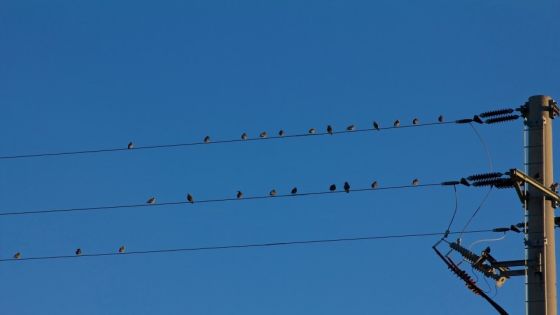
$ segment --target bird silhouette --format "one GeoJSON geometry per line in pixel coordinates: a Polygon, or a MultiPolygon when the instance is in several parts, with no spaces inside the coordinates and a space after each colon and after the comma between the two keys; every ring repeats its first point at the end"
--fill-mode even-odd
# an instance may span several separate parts
{"type": "Polygon", "coordinates": [[[551,189],[552,191],[557,193],[559,188],[559,183],[554,183],[551,185],[551,189]]]}
{"type": "Polygon", "coordinates": [[[379,123],[374,121],[373,124],[374,129],[379,130],[380,128],[380,127],[379,123]]]}
{"type": "Polygon", "coordinates": [[[414,118],[413,121],[413,125],[418,125],[419,123],[419,119],[418,118],[414,118]]]}
{"type": "Polygon", "coordinates": [[[194,203],[194,199],[192,195],[190,193],[188,194],[187,195],[187,201],[191,203],[194,203]]]}
{"type": "Polygon", "coordinates": [[[134,148],[134,143],[133,142],[129,142],[127,147],[129,150],[134,148]]]}
{"type": "Polygon", "coordinates": [[[373,181],[371,185],[371,188],[374,189],[378,188],[378,183],[377,181],[373,181]]]}
{"type": "Polygon", "coordinates": [[[308,133],[311,134],[315,134],[316,133],[316,129],[314,128],[310,128],[312,129],[309,129],[308,133]]]}
{"type": "Polygon", "coordinates": [[[333,133],[333,127],[330,125],[328,125],[327,128],[327,133],[330,135],[334,134],[333,133]]]}
{"type": "Polygon", "coordinates": [[[348,131],[354,131],[355,129],[355,125],[351,124],[353,125],[349,125],[346,129],[348,131]]]}
{"type": "Polygon", "coordinates": [[[208,136],[206,136],[203,141],[205,142],[203,143],[209,143],[210,141],[210,137],[208,136]]]}
{"type": "Polygon", "coordinates": [[[445,122],[444,121],[444,119],[443,115],[440,115],[438,118],[438,122],[441,123],[445,122]]]}
{"type": "Polygon", "coordinates": [[[330,185],[329,190],[332,192],[336,191],[337,188],[335,184],[331,184],[333,185],[330,185]]]}
{"type": "Polygon", "coordinates": [[[241,136],[242,141],[243,140],[247,140],[248,138],[248,137],[247,133],[243,133],[241,136]]]}
{"type": "Polygon", "coordinates": [[[280,130],[278,133],[278,136],[282,137],[285,136],[285,131],[284,130],[280,130]]]}
{"type": "Polygon", "coordinates": [[[420,182],[418,179],[414,179],[412,182],[413,187],[414,186],[417,186],[420,182]]]}
{"type": "Polygon", "coordinates": [[[277,191],[274,189],[272,189],[269,193],[269,195],[273,197],[277,195],[277,191]]]}
{"type": "Polygon", "coordinates": [[[400,121],[398,120],[396,120],[393,125],[395,127],[399,127],[400,125],[400,121]]]}
{"type": "Polygon", "coordinates": [[[261,137],[259,138],[266,138],[268,135],[266,131],[262,131],[264,132],[261,132],[259,136],[261,137]]]}
{"type": "Polygon", "coordinates": [[[344,191],[347,193],[351,192],[350,191],[350,184],[347,182],[345,182],[344,185],[344,191]]]}
{"type": "Polygon", "coordinates": [[[298,190],[297,187],[294,187],[293,189],[292,187],[291,194],[293,194],[293,195],[297,194],[298,190]]]}
{"type": "Polygon", "coordinates": [[[145,203],[150,204],[152,205],[156,203],[156,198],[154,197],[150,197],[147,201],[147,202],[145,203]]]}
{"type": "Polygon", "coordinates": [[[20,252],[16,252],[13,257],[15,259],[20,259],[21,257],[21,253],[20,252]]]}
{"type": "Polygon", "coordinates": [[[77,250],[76,248],[75,255],[78,256],[82,255],[82,251],[81,248],[78,248],[77,250]]]}
{"type": "Polygon", "coordinates": [[[119,253],[124,253],[125,251],[126,250],[124,245],[122,246],[120,246],[118,250],[119,253]]]}
{"type": "Polygon", "coordinates": [[[243,197],[243,193],[240,191],[238,191],[236,197],[237,199],[241,199],[243,197]]]}

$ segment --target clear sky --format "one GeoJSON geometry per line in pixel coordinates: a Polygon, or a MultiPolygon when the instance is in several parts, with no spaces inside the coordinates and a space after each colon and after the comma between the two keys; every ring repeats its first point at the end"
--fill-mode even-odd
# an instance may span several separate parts
{"type": "MultiPolygon", "coordinates": [[[[253,136],[264,130],[298,133],[332,124],[337,131],[350,124],[366,129],[374,119],[386,126],[396,119],[408,124],[415,116],[428,123],[443,113],[448,119],[468,117],[487,110],[522,105],[531,94],[546,94],[560,99],[560,37],[558,1],[487,0],[267,1],[40,1],[1,0],[0,9],[0,155],[23,154],[126,146],[129,141],[145,145],[199,141],[207,134],[214,139],[237,139],[243,131],[253,136]]],[[[0,263],[0,309],[8,314],[488,314],[493,310],[452,275],[430,249],[438,237],[169,254],[0,263]]],[[[160,202],[182,201],[188,191],[198,199],[232,197],[238,189],[249,195],[264,195],[273,187],[285,194],[293,185],[306,192],[326,190],[331,183],[351,182],[352,187],[367,187],[374,178],[384,185],[407,185],[415,177],[427,184],[488,171],[489,164],[481,145],[469,126],[451,125],[355,134],[167,149],[0,161],[0,212],[142,203],[152,195],[160,202]]],[[[451,187],[437,187],[282,199],[8,217],[0,217],[0,258],[9,258],[19,250],[25,257],[73,254],[78,246],[86,253],[113,252],[123,243],[129,251],[138,250],[444,231],[455,205],[451,187]]],[[[523,166],[522,122],[478,127],[490,150],[496,171],[523,166]]],[[[473,230],[505,226],[522,221],[523,212],[513,190],[495,191],[472,224],[473,230]]],[[[512,314],[524,314],[524,278],[511,279],[495,298],[512,314]]],[[[497,259],[520,259],[524,256],[522,235],[508,234],[503,241],[475,244],[476,252],[489,245],[497,259]]],[[[459,212],[453,229],[461,228],[487,191],[459,186],[459,212]]],[[[501,236],[494,234],[466,235],[464,244],[501,236]]]]}

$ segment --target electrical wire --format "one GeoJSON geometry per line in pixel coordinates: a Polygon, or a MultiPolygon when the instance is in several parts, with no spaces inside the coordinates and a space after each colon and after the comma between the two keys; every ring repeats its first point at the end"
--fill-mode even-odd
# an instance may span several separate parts
{"type": "Polygon", "coordinates": [[[441,125],[455,124],[455,121],[437,122],[417,124],[394,126],[375,128],[369,128],[359,129],[328,132],[308,133],[303,133],[290,135],[259,137],[243,139],[230,139],[204,142],[206,141],[200,141],[185,143],[161,144],[141,146],[135,146],[132,150],[125,147],[102,148],[98,149],[80,150],[61,152],[49,152],[30,154],[13,154],[0,156],[0,160],[7,160],[31,158],[65,156],[117,152],[122,151],[131,151],[155,149],[186,147],[219,144],[247,142],[263,141],[281,139],[290,139],[306,137],[347,134],[370,132],[376,132],[385,130],[411,128],[441,125]]]}
{"type": "MultiPolygon", "coordinates": [[[[338,190],[340,191],[326,191],[291,194],[282,194],[273,196],[269,195],[263,196],[251,196],[240,198],[232,198],[210,199],[191,202],[187,201],[180,201],[150,204],[131,204],[113,205],[93,207],[83,207],[59,209],[54,209],[34,210],[14,212],[15,211],[8,212],[4,211],[0,212],[0,216],[16,216],[55,213],[60,213],[94,211],[124,209],[129,208],[152,207],[163,207],[176,205],[195,204],[221,203],[226,202],[233,202],[253,200],[288,198],[308,196],[317,196],[331,194],[341,194],[347,192],[338,190]]],[[[352,189],[350,192],[366,192],[414,188],[423,188],[428,187],[441,186],[441,183],[428,183],[430,184],[407,185],[371,188],[352,189]]]]}
{"type": "MultiPolygon", "coordinates": [[[[70,259],[92,257],[125,256],[185,252],[210,251],[234,249],[274,247],[297,245],[310,245],[317,244],[340,243],[360,241],[373,240],[401,239],[427,237],[442,235],[444,233],[438,232],[430,232],[426,233],[402,234],[391,235],[369,236],[327,239],[292,241],[240,244],[196,247],[176,248],[130,251],[121,253],[117,252],[101,252],[89,254],[85,253],[78,255],[59,255],[45,256],[25,257],[21,255],[19,259],[13,258],[8,258],[0,259],[0,262],[21,261],[36,261],[51,260],[70,259]]],[[[467,234],[484,233],[493,232],[492,229],[482,229],[480,230],[463,231],[462,233],[467,234]]],[[[459,232],[451,232],[451,234],[455,234],[459,232]]]]}
{"type": "MultiPolygon", "coordinates": [[[[491,153],[487,145],[485,140],[472,123],[470,123],[471,128],[479,140],[487,156],[489,167],[490,172],[493,172],[493,161],[491,153]]],[[[473,213],[462,230],[466,230],[476,216],[483,207],[490,195],[493,189],[492,185],[488,190],[486,194],[481,201],[479,205],[473,213]]],[[[459,238],[463,235],[460,233],[459,238]]]]}

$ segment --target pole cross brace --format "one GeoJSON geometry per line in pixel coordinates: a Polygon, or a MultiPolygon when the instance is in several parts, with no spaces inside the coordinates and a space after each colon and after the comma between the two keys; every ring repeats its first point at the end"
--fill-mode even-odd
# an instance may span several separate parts
{"type": "Polygon", "coordinates": [[[545,195],[547,199],[551,200],[554,208],[556,208],[559,203],[560,205],[560,196],[554,191],[548,187],[545,186],[537,180],[533,178],[519,170],[515,169],[511,169],[507,174],[516,183],[515,188],[523,204],[527,201],[527,195],[526,191],[522,190],[521,183],[526,183],[539,190],[545,195]]]}

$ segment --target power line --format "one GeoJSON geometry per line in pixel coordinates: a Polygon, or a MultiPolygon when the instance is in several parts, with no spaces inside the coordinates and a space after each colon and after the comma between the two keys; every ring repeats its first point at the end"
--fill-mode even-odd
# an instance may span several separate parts
{"type": "MultiPolygon", "coordinates": [[[[275,247],[297,245],[311,245],[316,244],[339,243],[373,240],[401,239],[427,237],[443,235],[445,233],[437,232],[431,232],[427,233],[402,234],[392,235],[370,236],[356,237],[312,240],[290,241],[280,242],[258,243],[226,245],[198,247],[176,248],[160,249],[137,251],[119,252],[104,252],[88,254],[84,253],[77,255],[59,255],[47,256],[25,257],[18,255],[19,258],[0,259],[0,262],[19,261],[31,261],[54,260],[94,257],[121,256],[128,256],[154,254],[174,253],[181,252],[211,251],[233,249],[259,248],[266,247],[275,247]]],[[[474,230],[461,232],[464,234],[495,232],[491,229],[484,229],[482,230],[474,230]]],[[[449,234],[456,234],[460,232],[452,232],[449,234]]]]}
{"type": "Polygon", "coordinates": [[[66,156],[92,154],[125,151],[130,151],[156,149],[187,147],[206,145],[231,143],[250,142],[283,139],[292,139],[296,138],[346,134],[355,133],[376,132],[385,130],[432,126],[435,125],[444,125],[458,123],[455,121],[439,122],[405,125],[375,128],[369,128],[348,130],[328,132],[304,133],[289,135],[285,135],[258,137],[243,139],[231,139],[212,141],[200,141],[185,143],[161,144],[141,146],[136,146],[130,149],[125,146],[121,147],[105,148],[85,150],[80,150],[61,152],[48,152],[32,154],[17,154],[0,156],[0,160],[48,157],[66,156]]]}
{"type": "MultiPolygon", "coordinates": [[[[338,194],[345,193],[345,191],[326,191],[290,194],[284,194],[260,196],[251,196],[240,198],[231,198],[209,199],[191,202],[187,201],[180,201],[151,204],[146,203],[142,204],[129,204],[113,205],[94,207],[84,207],[57,209],[33,210],[16,212],[0,212],[0,216],[16,216],[55,213],[62,213],[88,211],[114,210],[119,209],[147,207],[163,207],[176,205],[217,203],[269,199],[288,198],[308,196],[317,196],[331,194],[338,194]]],[[[407,185],[372,188],[353,189],[349,192],[358,192],[391,190],[413,188],[421,188],[437,186],[442,186],[442,183],[428,183],[430,184],[407,185]]]]}

